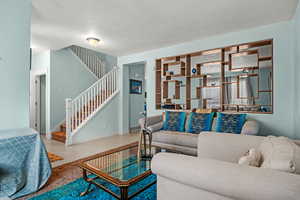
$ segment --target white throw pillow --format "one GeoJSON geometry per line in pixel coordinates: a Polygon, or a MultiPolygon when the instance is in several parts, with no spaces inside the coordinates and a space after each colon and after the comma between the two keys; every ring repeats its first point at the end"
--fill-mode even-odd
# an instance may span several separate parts
{"type": "Polygon", "coordinates": [[[261,144],[260,145],[260,149],[262,156],[263,161],[261,167],[264,168],[268,168],[281,171],[292,173],[300,173],[300,147],[298,146],[291,140],[286,137],[280,137],[271,136],[264,138],[261,144]]]}
{"type": "Polygon", "coordinates": [[[253,148],[251,148],[244,156],[240,158],[238,164],[242,165],[246,165],[250,166],[259,167],[260,165],[261,158],[261,154],[260,151],[257,150],[253,148]]]}

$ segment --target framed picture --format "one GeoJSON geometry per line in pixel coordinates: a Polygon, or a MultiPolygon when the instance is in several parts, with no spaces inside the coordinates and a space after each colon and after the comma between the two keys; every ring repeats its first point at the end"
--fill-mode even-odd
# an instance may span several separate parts
{"type": "Polygon", "coordinates": [[[138,80],[130,79],[130,94],[142,94],[142,81],[138,80]]]}

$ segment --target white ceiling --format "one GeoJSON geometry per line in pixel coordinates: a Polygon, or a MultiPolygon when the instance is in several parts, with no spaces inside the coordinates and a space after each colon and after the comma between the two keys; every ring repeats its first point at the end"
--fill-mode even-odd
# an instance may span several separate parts
{"type": "Polygon", "coordinates": [[[99,38],[103,41],[96,49],[117,56],[124,55],[167,46],[224,33],[231,32],[291,19],[297,6],[298,0],[32,0],[33,7],[32,24],[32,45],[36,50],[57,49],[65,47],[73,44],[87,47],[91,47],[86,42],[85,38],[89,36],[94,36],[99,38]]]}

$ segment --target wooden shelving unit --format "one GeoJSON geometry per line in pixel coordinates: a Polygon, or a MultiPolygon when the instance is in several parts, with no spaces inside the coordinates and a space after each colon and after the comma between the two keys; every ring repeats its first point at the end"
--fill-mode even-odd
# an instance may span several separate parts
{"type": "Polygon", "coordinates": [[[228,111],[258,113],[273,113],[273,39],[233,45],[224,47],[201,51],[175,56],[160,58],[156,60],[155,75],[156,73],[156,109],[164,109],[189,110],[197,108],[202,109],[214,109],[209,99],[204,99],[202,88],[220,88],[217,100],[218,104],[214,105],[220,111],[228,111]],[[240,91],[245,90],[245,86],[241,88],[241,80],[242,78],[250,80],[251,84],[255,84],[251,91],[251,95],[241,96],[240,91]],[[243,64],[233,66],[233,60],[239,57],[240,61],[253,59],[253,64],[243,64]],[[229,88],[237,88],[235,93],[237,97],[233,97],[237,103],[231,103],[228,94],[229,88]],[[265,69],[269,77],[261,77],[265,69]],[[175,88],[170,89],[170,83],[175,83],[175,88]],[[210,72],[212,66],[218,71],[210,72]],[[169,96],[169,91],[174,91],[174,95],[169,96]],[[198,102],[198,107],[193,103],[194,101],[198,102]],[[192,74],[192,69],[197,72],[192,74]],[[262,84],[261,81],[267,81],[262,84]],[[254,87],[256,91],[252,91],[254,87]],[[181,92],[182,88],[185,92],[181,92]],[[264,96],[263,100],[260,96],[264,96]]]}

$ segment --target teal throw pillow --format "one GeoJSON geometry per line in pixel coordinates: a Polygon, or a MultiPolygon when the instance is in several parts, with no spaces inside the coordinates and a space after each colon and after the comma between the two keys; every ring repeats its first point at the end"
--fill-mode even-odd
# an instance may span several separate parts
{"type": "Polygon", "coordinates": [[[176,131],[184,132],[185,130],[185,123],[186,113],[184,112],[176,112],[166,111],[165,114],[165,120],[163,124],[163,130],[176,131]]]}
{"type": "Polygon", "coordinates": [[[231,133],[240,134],[243,126],[246,120],[246,114],[233,114],[221,113],[217,113],[216,131],[218,132],[231,133]]]}
{"type": "Polygon", "coordinates": [[[190,133],[193,133],[198,134],[202,131],[211,131],[213,117],[214,115],[214,113],[199,113],[191,112],[187,124],[188,122],[188,127],[186,131],[190,133]]]}

